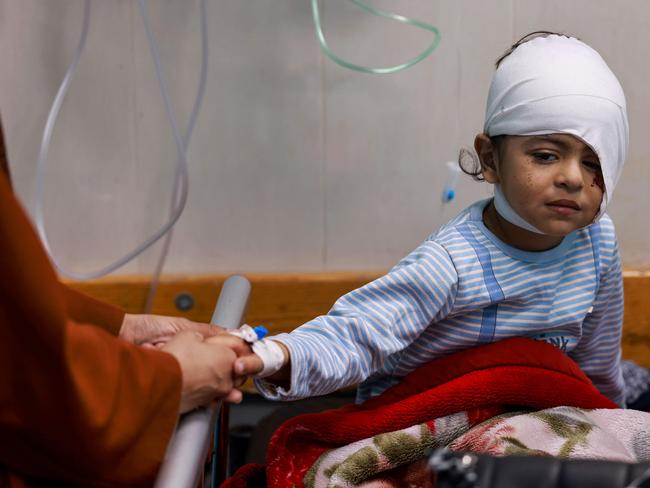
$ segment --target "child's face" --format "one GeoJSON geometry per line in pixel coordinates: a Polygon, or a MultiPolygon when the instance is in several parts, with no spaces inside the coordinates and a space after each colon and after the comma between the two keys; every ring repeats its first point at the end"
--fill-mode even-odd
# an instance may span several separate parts
{"type": "Polygon", "coordinates": [[[492,150],[493,164],[483,164],[484,176],[489,183],[500,183],[505,197],[516,212],[528,222],[546,234],[554,236],[564,236],[577,229],[591,224],[599,211],[604,189],[604,185],[599,160],[593,150],[578,138],[565,134],[551,134],[540,136],[507,136],[492,150]]]}

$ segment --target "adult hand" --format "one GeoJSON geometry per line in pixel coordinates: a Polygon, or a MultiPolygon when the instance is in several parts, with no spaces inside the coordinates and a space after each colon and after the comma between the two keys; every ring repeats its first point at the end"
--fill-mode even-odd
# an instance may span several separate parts
{"type": "Polygon", "coordinates": [[[230,348],[235,353],[237,357],[245,357],[250,355],[254,355],[250,344],[245,341],[241,338],[232,334],[224,333],[207,338],[205,342],[212,344],[216,344],[230,348]]]}
{"type": "Polygon", "coordinates": [[[162,346],[162,350],[171,354],[178,360],[182,373],[182,385],[180,413],[189,411],[197,407],[206,405],[216,399],[223,399],[227,402],[238,403],[242,400],[242,393],[233,388],[232,366],[237,356],[228,346],[221,344],[204,341],[199,333],[191,331],[182,331],[162,346]]]}
{"type": "Polygon", "coordinates": [[[184,318],[167,316],[140,314],[136,315],[132,314],[126,314],[120,330],[119,337],[132,343],[140,345],[161,345],[167,342],[178,333],[182,331],[192,331],[197,333],[204,337],[209,337],[223,333],[223,329],[219,327],[207,324],[194,322],[184,318]]]}

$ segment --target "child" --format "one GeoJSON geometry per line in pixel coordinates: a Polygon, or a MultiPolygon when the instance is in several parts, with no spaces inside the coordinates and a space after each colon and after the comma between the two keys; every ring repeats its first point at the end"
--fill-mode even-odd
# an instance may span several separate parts
{"type": "Polygon", "coordinates": [[[467,172],[494,185],[494,198],[477,202],[431,236],[386,275],[340,298],[327,315],[314,319],[291,333],[263,340],[267,351],[238,358],[234,370],[240,374],[254,374],[263,370],[264,379],[255,380],[266,398],[287,400],[325,394],[345,386],[359,383],[358,402],[380,393],[423,364],[454,352],[517,335],[552,342],[574,359],[601,392],[622,406],[626,396],[621,371],[620,345],[623,311],[622,275],[614,226],[605,212],[621,172],[629,144],[625,99],[619,82],[596,51],[575,38],[547,33],[536,37],[526,36],[499,60],[489,91],[484,132],[474,139],[479,165],[472,170],[461,164],[467,172]]]}

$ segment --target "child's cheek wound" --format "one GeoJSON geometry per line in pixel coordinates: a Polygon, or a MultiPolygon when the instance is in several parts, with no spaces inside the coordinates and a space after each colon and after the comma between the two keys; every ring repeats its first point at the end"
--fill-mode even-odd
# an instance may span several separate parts
{"type": "Polygon", "coordinates": [[[591,187],[598,186],[604,194],[605,190],[604,179],[602,174],[597,174],[594,178],[593,183],[592,181],[591,187]]]}

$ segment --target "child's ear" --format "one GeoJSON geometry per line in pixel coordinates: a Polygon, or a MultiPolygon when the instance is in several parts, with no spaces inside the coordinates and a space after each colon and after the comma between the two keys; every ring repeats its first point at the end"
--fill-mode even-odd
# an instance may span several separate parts
{"type": "Polygon", "coordinates": [[[493,184],[499,182],[498,171],[498,150],[489,137],[486,134],[482,133],[476,136],[474,143],[474,147],[480,162],[482,174],[485,181],[493,184]]]}

